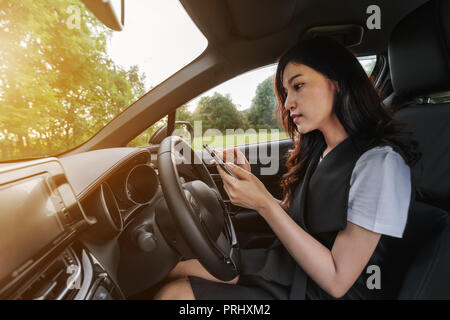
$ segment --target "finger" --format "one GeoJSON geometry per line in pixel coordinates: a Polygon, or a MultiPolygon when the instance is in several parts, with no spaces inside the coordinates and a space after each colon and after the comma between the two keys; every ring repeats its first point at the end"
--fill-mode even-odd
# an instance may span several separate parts
{"type": "Polygon", "coordinates": [[[224,185],[224,189],[228,196],[228,200],[233,204],[236,204],[233,197],[232,192],[228,186],[224,185]]]}
{"type": "Polygon", "coordinates": [[[232,163],[228,162],[226,164],[227,166],[235,176],[239,179],[245,179],[245,180],[249,179],[249,178],[251,174],[246,170],[232,163]]]}
{"type": "Polygon", "coordinates": [[[229,161],[232,162],[231,157],[232,159],[232,150],[230,149],[226,149],[222,151],[222,158],[224,161],[225,162],[229,161]]]}
{"type": "Polygon", "coordinates": [[[227,184],[223,184],[223,187],[228,196],[229,199],[230,197],[230,192],[228,187],[227,184]]]}
{"type": "Polygon", "coordinates": [[[215,149],[213,149],[213,151],[219,158],[223,160],[223,156],[220,152],[215,149]]]}
{"type": "Polygon", "coordinates": [[[224,162],[228,161],[227,160],[227,156],[226,151],[225,149],[223,152],[222,150],[222,154],[221,157],[224,162]]]}
{"type": "Polygon", "coordinates": [[[244,154],[237,148],[235,148],[236,158],[236,159],[235,163],[239,165],[246,164],[248,164],[248,161],[244,154]]]}
{"type": "Polygon", "coordinates": [[[233,182],[232,179],[236,180],[232,176],[225,172],[220,165],[217,165],[217,170],[222,179],[224,184],[228,184],[232,185],[233,182]]]}
{"type": "Polygon", "coordinates": [[[214,159],[210,161],[210,164],[214,164],[213,165],[218,163],[216,161],[216,159],[215,161],[214,159]]]}

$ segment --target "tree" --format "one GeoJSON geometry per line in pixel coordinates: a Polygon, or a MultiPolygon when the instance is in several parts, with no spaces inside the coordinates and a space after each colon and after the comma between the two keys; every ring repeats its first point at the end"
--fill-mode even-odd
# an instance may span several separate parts
{"type": "Polygon", "coordinates": [[[273,76],[270,76],[258,85],[257,87],[255,96],[252,100],[251,106],[247,113],[247,119],[250,126],[255,128],[271,128],[276,127],[275,109],[276,105],[276,99],[273,86],[273,76]]]}
{"type": "Polygon", "coordinates": [[[35,1],[31,0],[15,1],[0,0],[0,61],[0,159],[5,160],[33,156],[59,153],[80,144],[89,138],[116,115],[138,98],[145,92],[144,79],[136,66],[126,70],[116,65],[107,55],[107,42],[112,33],[95,18],[79,1],[71,0],[35,1]],[[80,25],[74,27],[68,23],[74,14],[79,14],[80,25]]]}
{"type": "Polygon", "coordinates": [[[205,130],[212,128],[217,129],[225,133],[225,129],[231,129],[242,128],[243,123],[243,118],[241,114],[233,103],[229,94],[223,96],[222,94],[215,92],[213,96],[202,97],[199,102],[197,107],[194,112],[193,119],[202,121],[202,129],[205,130]]]}
{"type": "Polygon", "coordinates": [[[138,99],[147,93],[147,91],[145,87],[145,78],[146,78],[144,73],[140,74],[139,67],[136,65],[132,66],[131,66],[129,70],[125,73],[125,78],[131,86],[131,90],[133,94],[135,99],[138,99]]]}
{"type": "Polygon", "coordinates": [[[193,115],[189,110],[189,105],[183,105],[176,110],[176,120],[181,121],[187,121],[193,124],[193,115]]]}

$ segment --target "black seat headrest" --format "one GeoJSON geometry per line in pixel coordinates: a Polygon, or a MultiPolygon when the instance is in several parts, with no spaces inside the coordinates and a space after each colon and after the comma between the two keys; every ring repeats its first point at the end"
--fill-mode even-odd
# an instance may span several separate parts
{"type": "Polygon", "coordinates": [[[415,10],[398,23],[391,34],[388,50],[391,76],[393,87],[397,96],[404,99],[409,99],[419,97],[427,97],[432,94],[450,91],[450,0],[431,0],[415,10]]]}

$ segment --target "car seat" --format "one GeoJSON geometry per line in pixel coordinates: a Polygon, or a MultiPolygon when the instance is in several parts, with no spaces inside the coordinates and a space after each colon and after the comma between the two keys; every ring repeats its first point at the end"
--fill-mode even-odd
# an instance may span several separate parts
{"type": "Polygon", "coordinates": [[[400,299],[450,299],[450,228],[449,224],[450,206],[450,102],[435,102],[445,96],[450,96],[450,0],[433,0],[426,3],[406,16],[393,30],[389,41],[388,52],[391,77],[397,108],[395,114],[395,118],[408,124],[415,138],[419,143],[422,158],[412,171],[416,174],[422,171],[416,183],[416,201],[411,207],[403,239],[396,249],[397,255],[393,258],[387,281],[398,281],[396,296],[400,299]]]}

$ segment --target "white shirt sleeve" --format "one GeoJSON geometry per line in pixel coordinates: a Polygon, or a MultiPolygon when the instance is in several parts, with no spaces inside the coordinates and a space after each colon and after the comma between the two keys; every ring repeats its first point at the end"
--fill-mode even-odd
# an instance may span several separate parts
{"type": "Polygon", "coordinates": [[[353,170],[350,183],[348,210],[347,220],[366,229],[370,230],[374,232],[400,238],[402,237],[406,225],[409,208],[411,192],[411,183],[410,168],[405,162],[403,158],[389,146],[382,146],[373,148],[365,152],[358,160],[353,170]]]}

